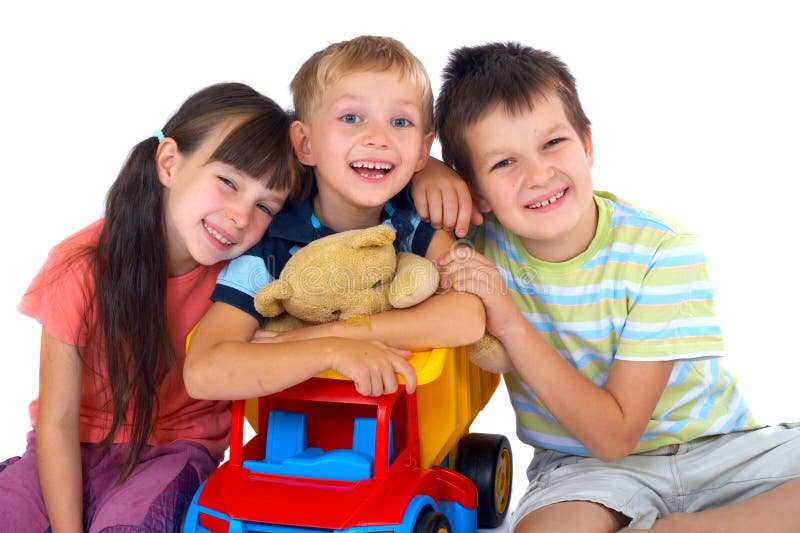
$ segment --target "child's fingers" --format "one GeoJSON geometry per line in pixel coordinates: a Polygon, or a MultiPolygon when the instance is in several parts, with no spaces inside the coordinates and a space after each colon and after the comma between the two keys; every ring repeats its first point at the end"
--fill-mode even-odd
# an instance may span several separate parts
{"type": "Polygon", "coordinates": [[[415,190],[413,186],[411,191],[415,209],[422,220],[429,220],[430,217],[427,196],[425,192],[415,194],[415,190]]]}
{"type": "MultiPolygon", "coordinates": [[[[430,225],[437,229],[441,229],[443,220],[443,208],[441,192],[438,189],[429,191],[426,196],[427,204],[427,212],[430,225]]],[[[420,214],[420,218],[425,218],[420,214]]]]}
{"type": "Polygon", "coordinates": [[[457,198],[458,202],[457,217],[455,224],[455,233],[458,238],[466,236],[469,230],[470,222],[474,217],[475,213],[480,214],[474,206],[472,200],[469,190],[465,185],[465,187],[457,189],[457,198]]]}
{"type": "Polygon", "coordinates": [[[403,376],[407,393],[413,393],[416,387],[417,381],[416,374],[411,364],[404,359],[393,359],[394,372],[403,376]]]}
{"type": "Polygon", "coordinates": [[[441,190],[442,214],[442,229],[449,232],[454,230],[457,224],[459,211],[461,207],[458,189],[459,188],[453,187],[441,190]]]}
{"type": "Polygon", "coordinates": [[[453,246],[447,253],[437,260],[438,267],[447,267],[454,263],[464,263],[469,261],[476,260],[479,255],[474,249],[468,246],[453,246]]]}

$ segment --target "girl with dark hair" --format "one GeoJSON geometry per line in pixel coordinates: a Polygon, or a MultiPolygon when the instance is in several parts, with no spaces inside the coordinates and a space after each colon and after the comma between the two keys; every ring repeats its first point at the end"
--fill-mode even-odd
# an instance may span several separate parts
{"type": "Polygon", "coordinates": [[[135,146],[107,196],[104,217],[55,246],[18,307],[42,324],[39,397],[30,406],[32,426],[25,455],[0,464],[0,530],[17,532],[70,531],[177,531],[185,507],[200,483],[216,468],[228,444],[230,421],[228,402],[194,400],[187,394],[182,377],[187,333],[211,305],[209,298],[221,266],[256,243],[286,200],[303,198],[311,184],[294,158],[287,133],[292,117],[274,102],[244,84],[227,83],[211,86],[190,97],[160,131],[135,146]]]}

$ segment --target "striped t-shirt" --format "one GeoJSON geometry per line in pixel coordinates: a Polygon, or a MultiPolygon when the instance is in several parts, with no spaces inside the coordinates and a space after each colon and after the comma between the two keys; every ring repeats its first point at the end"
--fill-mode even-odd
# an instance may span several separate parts
{"type": "MultiPolygon", "coordinates": [[[[614,359],[637,361],[675,360],[673,372],[634,453],[645,452],[667,444],[686,442],[698,437],[759,427],[736,386],[736,378],[718,364],[724,346],[714,310],[714,296],[707,274],[706,259],[695,237],[673,223],[623,202],[608,193],[597,192],[598,228],[589,249],[565,263],[547,263],[530,256],[518,237],[504,228],[492,214],[473,235],[475,248],[495,263],[513,299],[531,325],[576,369],[598,386],[603,387],[614,359]]],[[[585,447],[566,432],[514,370],[504,377],[516,413],[518,438],[531,445],[577,455],[591,455],[585,447]]]]}

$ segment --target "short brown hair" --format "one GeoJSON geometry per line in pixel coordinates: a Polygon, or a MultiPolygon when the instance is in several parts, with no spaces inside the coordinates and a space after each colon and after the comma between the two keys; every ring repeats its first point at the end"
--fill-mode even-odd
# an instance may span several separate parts
{"type": "Polygon", "coordinates": [[[433,99],[430,81],[423,64],[400,42],[389,37],[361,36],[350,40],[334,43],[315,53],[301,66],[290,84],[290,89],[293,95],[294,107],[298,117],[302,121],[308,120],[314,108],[320,101],[327,85],[350,73],[366,71],[382,72],[397,68],[403,77],[419,87],[420,92],[425,131],[433,131],[433,99]]]}
{"type": "Polygon", "coordinates": [[[511,114],[532,110],[536,99],[556,94],[561,101],[569,121],[579,135],[584,138],[590,123],[581,106],[574,78],[565,64],[553,54],[516,43],[511,42],[459,48],[453,51],[443,72],[443,81],[436,104],[435,117],[436,130],[441,143],[443,160],[461,174],[467,182],[472,182],[474,178],[469,149],[463,132],[500,103],[511,114]]]}

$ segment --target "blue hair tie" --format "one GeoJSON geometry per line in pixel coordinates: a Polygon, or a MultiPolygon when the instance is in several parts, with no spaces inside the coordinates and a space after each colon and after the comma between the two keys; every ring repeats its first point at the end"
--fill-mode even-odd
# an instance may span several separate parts
{"type": "Polygon", "coordinates": [[[158,139],[159,143],[163,141],[165,138],[165,137],[162,131],[160,129],[153,132],[152,136],[158,139]]]}

